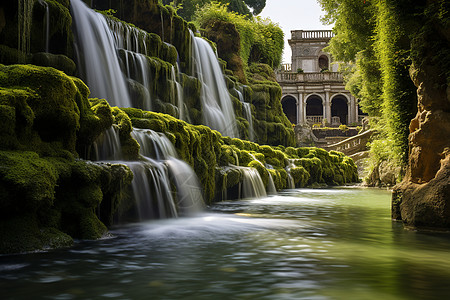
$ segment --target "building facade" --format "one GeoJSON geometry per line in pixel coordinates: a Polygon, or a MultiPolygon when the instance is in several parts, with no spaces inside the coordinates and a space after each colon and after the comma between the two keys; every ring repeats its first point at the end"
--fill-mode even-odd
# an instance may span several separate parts
{"type": "Polygon", "coordinates": [[[338,72],[338,66],[332,63],[331,55],[322,50],[327,46],[333,34],[331,30],[293,30],[291,38],[288,42],[292,50],[292,64],[285,64],[276,74],[278,83],[282,86],[282,104],[284,112],[293,124],[325,124],[335,126],[342,124],[349,125],[359,124],[361,118],[356,98],[351,95],[345,88],[342,74],[338,72]]]}

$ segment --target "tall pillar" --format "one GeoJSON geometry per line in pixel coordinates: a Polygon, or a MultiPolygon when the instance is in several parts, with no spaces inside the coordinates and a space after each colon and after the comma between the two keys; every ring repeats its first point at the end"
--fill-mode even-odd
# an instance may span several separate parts
{"type": "Polygon", "coordinates": [[[327,90],[325,96],[324,113],[324,120],[325,118],[330,125],[331,123],[331,107],[330,96],[330,92],[328,91],[327,90]]]}
{"type": "Polygon", "coordinates": [[[348,108],[348,123],[349,125],[355,122],[354,111],[355,113],[355,104],[354,97],[350,95],[349,99],[348,108]]]}
{"type": "Polygon", "coordinates": [[[302,125],[305,123],[305,119],[304,106],[305,108],[303,101],[303,95],[302,93],[298,93],[297,113],[298,123],[302,125]]]}

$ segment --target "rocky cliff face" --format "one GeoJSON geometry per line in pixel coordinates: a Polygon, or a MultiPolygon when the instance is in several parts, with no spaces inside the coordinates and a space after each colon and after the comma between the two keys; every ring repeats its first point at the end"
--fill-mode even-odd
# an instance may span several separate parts
{"type": "MultiPolygon", "coordinates": [[[[393,218],[403,221],[407,226],[441,228],[450,228],[450,94],[448,70],[449,61],[448,48],[450,37],[447,21],[432,15],[427,17],[427,21],[413,42],[412,49],[414,67],[411,71],[411,78],[417,87],[418,101],[418,112],[415,118],[411,121],[409,139],[410,153],[407,173],[402,183],[394,188],[392,208],[393,218]]],[[[430,12],[434,8],[429,5],[430,12]]]]}

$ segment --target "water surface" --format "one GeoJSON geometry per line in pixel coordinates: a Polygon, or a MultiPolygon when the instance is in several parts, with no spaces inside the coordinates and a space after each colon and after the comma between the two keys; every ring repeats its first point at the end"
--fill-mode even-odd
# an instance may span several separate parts
{"type": "Polygon", "coordinates": [[[218,203],[202,214],[195,217],[153,221],[118,227],[112,230],[113,238],[98,241],[80,242],[68,249],[38,253],[0,257],[0,287],[3,299],[274,299],[442,299],[450,297],[450,234],[422,233],[404,230],[401,224],[390,220],[390,192],[368,189],[347,188],[343,189],[306,189],[290,190],[269,198],[218,203]]]}

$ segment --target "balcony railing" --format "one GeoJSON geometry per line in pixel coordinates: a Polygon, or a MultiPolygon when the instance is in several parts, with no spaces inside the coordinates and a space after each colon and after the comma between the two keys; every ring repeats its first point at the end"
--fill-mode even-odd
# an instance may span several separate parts
{"type": "Polygon", "coordinates": [[[277,81],[280,83],[285,83],[308,82],[343,82],[343,77],[341,73],[337,72],[310,73],[304,73],[282,72],[278,72],[276,75],[277,81]]]}
{"type": "Polygon", "coordinates": [[[330,30],[293,30],[292,32],[291,30],[292,39],[331,39],[334,35],[334,33],[330,30]]]}
{"type": "Polygon", "coordinates": [[[307,116],[306,118],[308,123],[313,124],[322,124],[323,118],[323,116],[307,116]]]}

